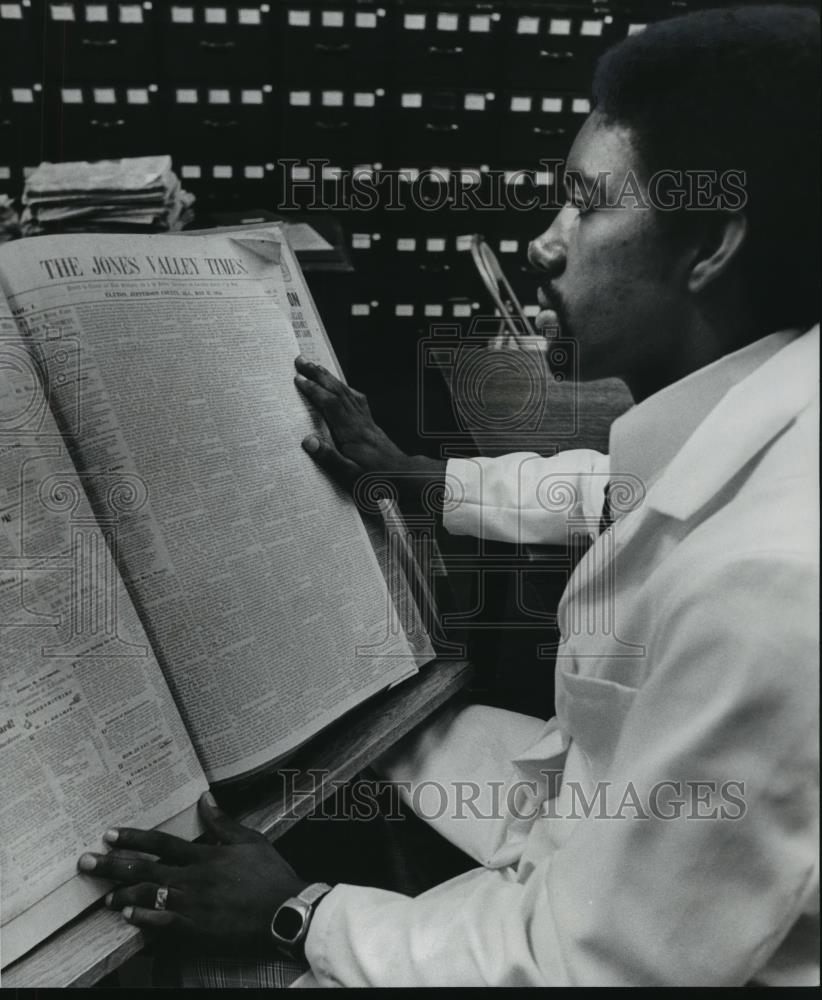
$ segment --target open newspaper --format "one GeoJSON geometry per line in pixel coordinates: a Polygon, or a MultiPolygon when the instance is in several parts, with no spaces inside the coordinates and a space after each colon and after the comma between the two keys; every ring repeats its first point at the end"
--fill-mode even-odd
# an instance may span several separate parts
{"type": "MultiPolygon", "coordinates": [[[[276,229],[190,236],[60,236],[23,240],[0,248],[0,736],[0,959],[5,967],[100,896],[105,889],[75,871],[76,858],[84,849],[99,849],[101,832],[111,825],[160,826],[191,838],[198,833],[195,803],[209,783],[233,780],[274,762],[360,702],[410,674],[433,655],[419,612],[393,556],[397,550],[304,453],[299,442],[320,424],[292,382],[298,352],[339,371],[292,252],[276,229]]],[[[400,537],[403,530],[390,511],[386,520],[400,537]]]]}

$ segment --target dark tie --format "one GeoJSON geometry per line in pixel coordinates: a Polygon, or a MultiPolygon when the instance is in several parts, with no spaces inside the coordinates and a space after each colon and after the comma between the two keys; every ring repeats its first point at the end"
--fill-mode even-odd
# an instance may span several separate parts
{"type": "Polygon", "coordinates": [[[599,534],[601,534],[611,526],[614,520],[610,502],[610,494],[611,484],[610,482],[605,485],[603,506],[599,526],[599,534]]]}

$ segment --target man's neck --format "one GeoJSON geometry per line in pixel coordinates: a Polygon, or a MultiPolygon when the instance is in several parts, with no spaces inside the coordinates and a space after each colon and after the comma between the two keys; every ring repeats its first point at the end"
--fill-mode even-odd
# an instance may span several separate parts
{"type": "Polygon", "coordinates": [[[704,312],[696,312],[681,324],[681,333],[675,342],[675,349],[668,352],[663,360],[657,358],[647,367],[625,374],[624,380],[637,404],[668,386],[769,334],[773,330],[762,330],[759,325],[741,309],[730,313],[725,309],[714,309],[704,312]]]}

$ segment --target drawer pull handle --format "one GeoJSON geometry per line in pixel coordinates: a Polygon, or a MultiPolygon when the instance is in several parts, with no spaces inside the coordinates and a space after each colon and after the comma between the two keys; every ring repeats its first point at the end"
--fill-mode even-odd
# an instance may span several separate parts
{"type": "Polygon", "coordinates": [[[349,128],[349,122],[345,121],[333,122],[321,120],[316,120],[314,123],[315,127],[325,130],[341,130],[349,128]]]}
{"type": "Polygon", "coordinates": [[[83,37],[81,41],[81,45],[93,48],[110,48],[117,47],[119,43],[118,39],[114,38],[99,39],[83,37]]]}
{"type": "Polygon", "coordinates": [[[330,53],[338,53],[350,51],[351,47],[350,43],[345,42],[336,44],[320,42],[315,42],[314,47],[315,51],[330,53]]]}
{"type": "Polygon", "coordinates": [[[568,50],[556,51],[544,50],[540,50],[538,57],[553,60],[570,60],[574,58],[574,53],[568,50]]]}
{"type": "Polygon", "coordinates": [[[106,120],[90,119],[90,126],[101,129],[119,128],[124,126],[126,122],[122,119],[110,120],[106,120]]]}
{"type": "Polygon", "coordinates": [[[456,56],[463,54],[463,49],[461,46],[443,47],[435,45],[428,46],[428,53],[432,55],[456,56]]]}
{"type": "Polygon", "coordinates": [[[454,132],[458,131],[460,126],[456,123],[442,123],[442,124],[427,122],[425,125],[426,130],[439,133],[454,132]]]}
{"type": "Polygon", "coordinates": [[[200,47],[207,50],[216,51],[223,51],[236,48],[236,43],[234,40],[216,41],[201,39],[199,43],[200,47]]]}
{"type": "Polygon", "coordinates": [[[217,130],[221,129],[236,128],[240,123],[236,120],[226,120],[224,121],[220,120],[204,119],[203,124],[205,127],[217,130]]]}
{"type": "Polygon", "coordinates": [[[567,134],[565,128],[547,128],[539,126],[534,126],[531,130],[533,134],[544,136],[559,136],[567,134]]]}

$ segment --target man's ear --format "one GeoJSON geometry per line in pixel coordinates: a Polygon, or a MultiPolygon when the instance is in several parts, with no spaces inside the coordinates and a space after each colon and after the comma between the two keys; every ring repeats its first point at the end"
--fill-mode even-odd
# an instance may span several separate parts
{"type": "Polygon", "coordinates": [[[707,223],[702,230],[702,239],[693,260],[688,279],[689,290],[693,293],[700,293],[707,289],[711,283],[727,272],[732,263],[738,260],[741,249],[747,235],[748,224],[746,216],[741,212],[720,211],[706,218],[707,223]]]}

